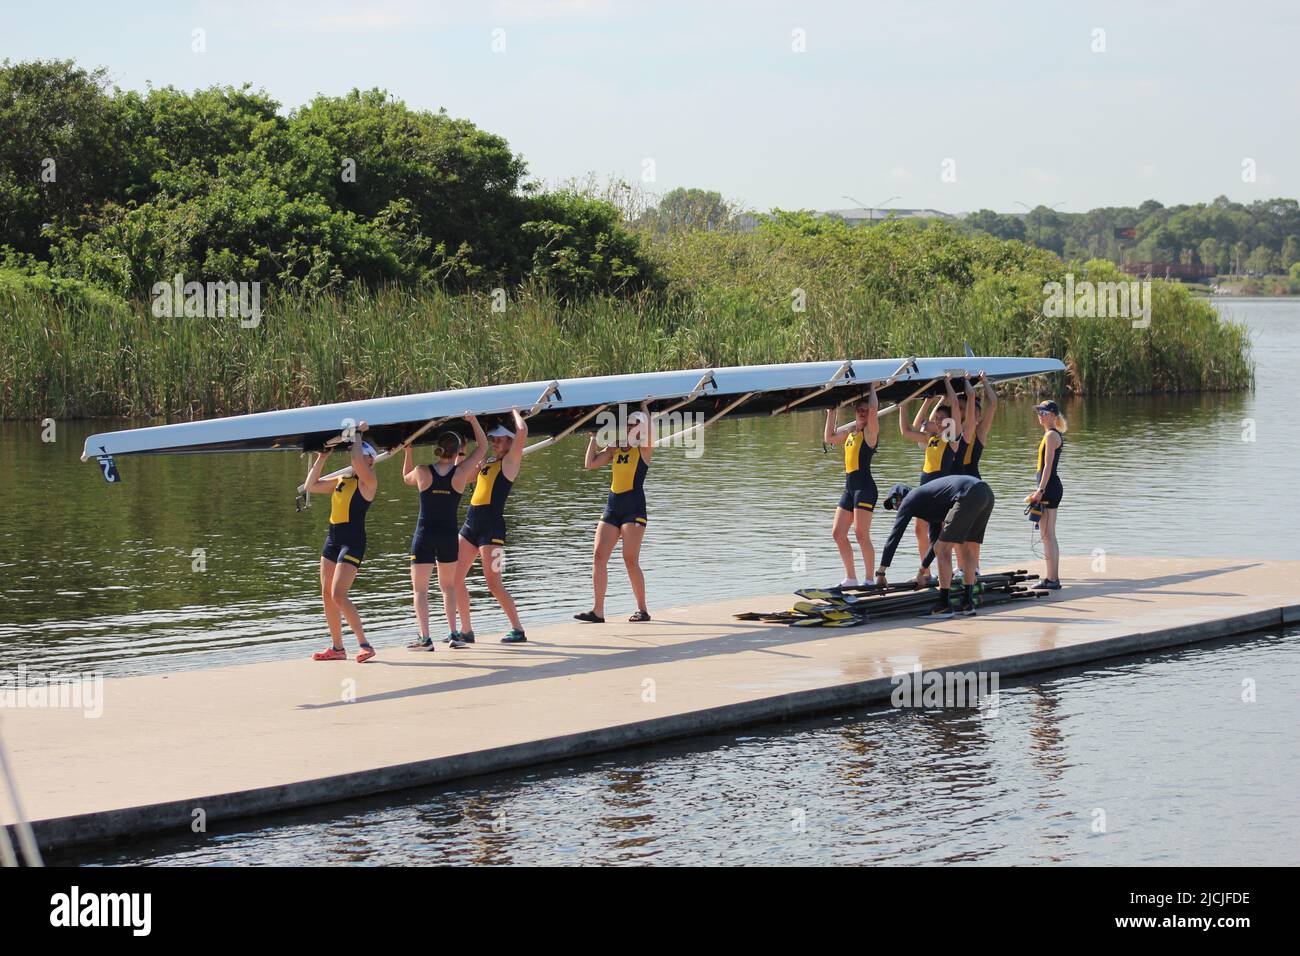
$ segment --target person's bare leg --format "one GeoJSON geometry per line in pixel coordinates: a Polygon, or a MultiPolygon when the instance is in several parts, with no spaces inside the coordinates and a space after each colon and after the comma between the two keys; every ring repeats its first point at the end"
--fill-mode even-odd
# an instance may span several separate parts
{"type": "Polygon", "coordinates": [[[647,611],[645,580],[639,562],[646,526],[635,522],[629,522],[622,526],[621,531],[624,563],[639,610],[647,611]]]}
{"type": "Polygon", "coordinates": [[[963,576],[963,584],[973,586],[977,583],[978,545],[973,543],[963,543],[957,546],[957,560],[963,576]]]}
{"type": "MultiPolygon", "coordinates": [[[[832,528],[832,536],[838,550],[845,572],[845,579],[856,579],[854,556],[848,534],[849,528],[853,521],[853,514],[842,508],[837,507],[835,511],[832,528]]],[[[871,568],[865,580],[869,580],[875,568],[871,568]]]]}
{"type": "Polygon", "coordinates": [[[952,579],[952,566],[953,544],[940,540],[936,545],[936,557],[938,581],[941,594],[945,594],[951,585],[952,579]]]}
{"type": "Polygon", "coordinates": [[[484,575],[490,591],[501,607],[514,630],[523,631],[514,601],[503,585],[502,572],[504,564],[504,550],[501,546],[490,545],[480,548],[484,575]]]}
{"type": "Polygon", "coordinates": [[[471,633],[473,629],[471,619],[471,608],[467,584],[467,576],[478,556],[478,549],[463,537],[459,539],[459,557],[457,565],[455,589],[458,615],[461,623],[461,627],[454,629],[464,633],[471,633]]]}
{"type": "Polygon", "coordinates": [[[593,600],[592,611],[598,617],[604,617],[604,603],[607,590],[608,574],[608,562],[621,534],[618,528],[603,521],[598,521],[594,536],[592,581],[593,585],[593,600]]]}
{"type": "Polygon", "coordinates": [[[1047,577],[1052,580],[1059,580],[1059,545],[1056,534],[1057,509],[1051,508],[1044,508],[1040,520],[1040,527],[1044,550],[1047,577]]]}
{"type": "Polygon", "coordinates": [[[866,583],[870,583],[873,579],[875,560],[875,551],[870,536],[870,530],[873,516],[872,512],[864,508],[857,508],[854,515],[854,529],[866,570],[861,580],[866,583]]]}
{"type": "Polygon", "coordinates": [[[414,610],[417,618],[418,633],[420,637],[429,637],[429,610],[428,591],[433,565],[426,563],[412,563],[410,567],[410,574],[412,585],[414,610]]]}
{"type": "Polygon", "coordinates": [[[437,562],[436,566],[439,587],[442,596],[449,633],[457,631],[458,589],[456,584],[459,562],[437,562]]]}
{"type": "Polygon", "coordinates": [[[332,599],[332,588],[335,571],[336,563],[323,557],[320,561],[320,581],[324,612],[333,645],[337,650],[343,648],[341,617],[339,610],[332,599]]]}
{"type": "Polygon", "coordinates": [[[349,591],[358,571],[358,567],[345,560],[336,565],[331,591],[333,601],[355,635],[359,643],[367,643],[358,611],[349,596],[349,591]]]}

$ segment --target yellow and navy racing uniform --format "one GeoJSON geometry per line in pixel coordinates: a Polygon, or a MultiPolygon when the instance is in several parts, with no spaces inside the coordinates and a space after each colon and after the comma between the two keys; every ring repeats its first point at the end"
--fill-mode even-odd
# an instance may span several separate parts
{"type": "Polygon", "coordinates": [[[955,473],[956,454],[952,448],[951,444],[940,435],[929,435],[925,449],[925,457],[921,474],[919,480],[919,484],[923,485],[932,480],[955,473]]]}
{"type": "Polygon", "coordinates": [[[502,461],[497,458],[484,463],[477,478],[465,522],[460,530],[460,535],[477,548],[486,545],[504,546],[506,542],[506,524],[504,516],[504,507],[513,484],[502,472],[502,461]]]}
{"type": "Polygon", "coordinates": [[[953,473],[980,477],[979,464],[985,444],[976,436],[969,444],[964,437],[960,439],[954,461],[953,473]]]}
{"type": "Polygon", "coordinates": [[[420,510],[411,546],[410,559],[412,563],[451,563],[458,560],[459,548],[457,529],[457,511],[463,493],[455,490],[452,483],[456,470],[454,463],[444,475],[439,473],[436,466],[429,467],[432,480],[429,487],[420,493],[420,510]]]}
{"type": "Polygon", "coordinates": [[[345,561],[359,567],[363,560],[366,544],[365,517],[371,502],[365,499],[361,491],[358,477],[347,477],[338,479],[331,497],[330,524],[326,542],[321,556],[335,563],[345,561]]]}
{"type": "Polygon", "coordinates": [[[871,471],[871,461],[879,445],[867,446],[863,432],[856,429],[848,434],[844,446],[845,489],[838,504],[838,508],[855,513],[860,509],[872,514],[878,501],[878,490],[871,471]]]}
{"type": "Polygon", "coordinates": [[[642,456],[640,447],[613,448],[611,486],[606,505],[600,521],[618,527],[630,523],[646,525],[648,518],[647,505],[644,490],[644,482],[649,466],[642,456]]]}
{"type": "MultiPolygon", "coordinates": [[[[1053,458],[1051,472],[1045,485],[1043,494],[1039,504],[1039,508],[1057,508],[1062,500],[1063,488],[1058,471],[1064,444],[1064,440],[1059,431],[1054,428],[1049,431],[1056,432],[1061,439],[1061,444],[1056,450],[1053,458]]],[[[1036,473],[1036,481],[1041,482],[1047,447],[1047,432],[1045,432],[1038,447],[1036,473]]]]}

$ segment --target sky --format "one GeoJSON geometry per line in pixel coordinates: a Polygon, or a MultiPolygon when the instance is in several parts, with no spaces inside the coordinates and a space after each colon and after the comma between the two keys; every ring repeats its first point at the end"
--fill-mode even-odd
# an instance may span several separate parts
{"type": "Polygon", "coordinates": [[[738,0],[480,0],[471,3],[400,0],[257,0],[33,4],[2,0],[0,59],[72,58],[85,67],[104,67],[122,89],[252,84],[291,109],[318,95],[379,86],[416,109],[445,109],[503,137],[527,160],[530,177],[550,184],[589,174],[627,179],[656,194],[679,186],[712,189],[753,209],[930,208],[952,213],[988,208],[1011,213],[1042,203],[1070,212],[1156,199],[1166,204],[1300,196],[1300,45],[1300,5],[1291,0],[1072,2],[1067,1],[745,2],[738,0]]]}

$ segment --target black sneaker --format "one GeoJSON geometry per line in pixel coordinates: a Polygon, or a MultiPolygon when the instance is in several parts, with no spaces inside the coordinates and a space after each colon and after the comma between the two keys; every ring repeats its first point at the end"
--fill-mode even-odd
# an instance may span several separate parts
{"type": "Polygon", "coordinates": [[[1032,589],[1037,590],[1059,590],[1062,586],[1059,579],[1043,579],[1032,589]]]}
{"type": "Polygon", "coordinates": [[[463,648],[475,643],[475,638],[474,634],[471,630],[470,632],[456,632],[449,636],[449,644],[452,649],[458,649],[463,648]]]}
{"type": "Polygon", "coordinates": [[[973,603],[967,602],[963,602],[963,603],[956,613],[962,616],[975,616],[977,613],[973,603]]]}
{"type": "Polygon", "coordinates": [[[512,629],[501,639],[501,643],[511,644],[518,643],[525,643],[527,640],[524,630],[512,629]]]}
{"type": "Polygon", "coordinates": [[[950,618],[954,616],[954,612],[945,596],[943,600],[933,606],[926,616],[934,618],[950,618]]]}
{"type": "Polygon", "coordinates": [[[419,651],[427,651],[433,647],[433,642],[431,638],[427,636],[421,636],[406,646],[408,650],[419,651]]]}

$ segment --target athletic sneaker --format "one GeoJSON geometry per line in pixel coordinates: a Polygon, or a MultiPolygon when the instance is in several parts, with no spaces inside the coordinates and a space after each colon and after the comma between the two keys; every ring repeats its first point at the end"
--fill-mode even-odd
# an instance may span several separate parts
{"type": "Polygon", "coordinates": [[[473,631],[467,632],[454,632],[449,635],[450,648],[457,649],[463,648],[475,643],[475,636],[473,631]]]}
{"type": "Polygon", "coordinates": [[[449,644],[455,642],[458,638],[458,632],[452,631],[445,637],[441,639],[441,643],[447,643],[449,644]]]}
{"type": "Polygon", "coordinates": [[[407,649],[415,651],[422,650],[430,650],[433,646],[433,642],[431,638],[427,636],[419,636],[416,640],[407,645],[407,649]]]}
{"type": "Polygon", "coordinates": [[[933,606],[926,616],[936,618],[950,618],[954,616],[954,612],[951,607],[945,594],[944,598],[933,606]]]}
{"type": "Polygon", "coordinates": [[[964,616],[975,616],[977,612],[973,604],[968,602],[963,602],[960,608],[958,609],[957,614],[964,616]]]}
{"type": "Polygon", "coordinates": [[[501,643],[505,643],[509,644],[526,642],[527,640],[524,630],[512,629],[501,639],[501,643]]]}
{"type": "Polygon", "coordinates": [[[341,648],[336,648],[331,646],[324,651],[313,654],[313,661],[347,660],[348,656],[345,649],[341,648]]]}
{"type": "Polygon", "coordinates": [[[1034,586],[1033,590],[1060,590],[1062,586],[1059,579],[1044,579],[1034,586]]]}
{"type": "Polygon", "coordinates": [[[839,583],[838,587],[843,588],[855,588],[860,587],[859,581],[855,578],[846,578],[839,583]]]}

